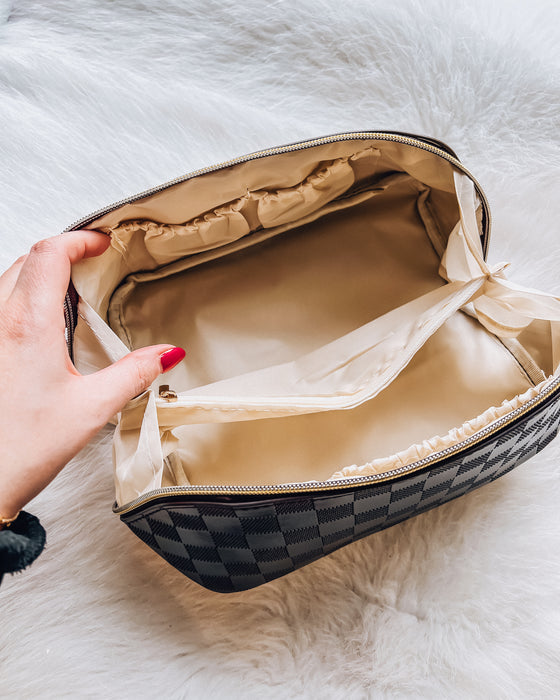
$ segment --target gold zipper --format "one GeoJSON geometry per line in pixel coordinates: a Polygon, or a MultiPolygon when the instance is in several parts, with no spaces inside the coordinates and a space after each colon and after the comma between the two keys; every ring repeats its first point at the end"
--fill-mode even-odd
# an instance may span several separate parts
{"type": "Polygon", "coordinates": [[[551,382],[546,390],[505,416],[461,442],[408,465],[378,474],[360,477],[352,477],[327,481],[298,482],[275,485],[249,486],[213,486],[209,485],[168,487],[153,490],[120,507],[115,504],[113,512],[122,515],[164,496],[201,496],[216,495],[223,496],[246,495],[264,496],[293,494],[323,491],[343,490],[391,480],[395,478],[410,474],[426,467],[431,466],[480,443],[500,430],[516,421],[536,406],[546,400],[560,388],[560,376],[551,382]]]}

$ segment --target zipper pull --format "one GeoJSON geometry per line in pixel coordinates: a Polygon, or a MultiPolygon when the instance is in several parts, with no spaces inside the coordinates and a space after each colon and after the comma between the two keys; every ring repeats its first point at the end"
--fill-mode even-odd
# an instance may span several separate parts
{"type": "Polygon", "coordinates": [[[170,402],[174,402],[178,400],[177,393],[170,389],[169,385],[160,385],[159,390],[159,397],[164,400],[170,402]]]}

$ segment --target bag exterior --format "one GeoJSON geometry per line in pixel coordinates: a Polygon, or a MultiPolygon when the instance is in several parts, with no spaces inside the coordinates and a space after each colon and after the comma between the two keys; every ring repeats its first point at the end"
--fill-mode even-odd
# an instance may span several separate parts
{"type": "Polygon", "coordinates": [[[560,388],[544,402],[478,444],[438,464],[392,480],[359,487],[329,492],[288,495],[233,497],[222,496],[164,497],[121,515],[121,520],[141,539],[173,566],[189,578],[210,590],[223,593],[246,590],[280,577],[316,560],[349,543],[398,523],[467,493],[507,473],[543,449],[557,434],[560,423],[560,388]]]}

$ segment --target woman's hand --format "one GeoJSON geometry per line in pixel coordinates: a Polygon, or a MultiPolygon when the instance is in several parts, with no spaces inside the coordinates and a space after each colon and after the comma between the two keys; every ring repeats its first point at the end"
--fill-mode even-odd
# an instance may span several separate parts
{"type": "Polygon", "coordinates": [[[171,345],[157,345],[136,350],[118,362],[94,374],[83,376],[77,372],[67,353],[63,304],[70,277],[71,265],[84,258],[100,255],[109,246],[110,238],[98,232],[78,231],[63,234],[35,243],[29,254],[17,260],[0,278],[0,517],[11,518],[48,484],[71,458],[132,398],[148,388],[160,373],[174,366],[184,357],[184,351],[171,345]]]}

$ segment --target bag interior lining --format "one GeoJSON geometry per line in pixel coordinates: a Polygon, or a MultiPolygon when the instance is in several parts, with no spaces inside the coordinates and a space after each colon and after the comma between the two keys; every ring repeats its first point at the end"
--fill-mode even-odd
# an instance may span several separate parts
{"type": "MultiPolygon", "coordinates": [[[[426,191],[404,174],[378,197],[371,197],[341,212],[332,208],[312,222],[274,232],[268,240],[245,240],[246,247],[233,253],[218,249],[195,267],[191,258],[175,264],[171,274],[164,268],[134,276],[114,294],[109,309],[110,326],[130,348],[166,341],[188,348],[188,360],[166,376],[165,381],[178,393],[295,359],[444,284],[438,273],[443,238],[424,202],[426,191]],[[401,212],[400,225],[395,226],[394,211],[401,212]]],[[[475,320],[459,313],[434,335],[387,390],[356,409],[241,422],[181,426],[172,430],[179,443],[170,456],[161,484],[259,484],[330,479],[333,474],[403,450],[428,436],[443,435],[489,408],[526,391],[532,384],[509,351],[475,320]]]]}
{"type": "MultiPolygon", "coordinates": [[[[80,263],[73,278],[84,307],[74,341],[77,369],[90,372],[111,360],[107,347],[117,345],[91,315],[99,314],[128,350],[165,341],[187,348],[187,359],[151,387],[154,394],[164,382],[181,396],[209,393],[245,377],[308,355],[417,298],[449,285],[440,275],[442,256],[459,217],[451,164],[430,153],[392,143],[343,142],[245,163],[188,181],[104,215],[88,227],[111,234],[112,245],[103,256],[80,263]]],[[[550,372],[545,329],[541,340],[534,328],[526,342],[499,339],[465,309],[455,312],[432,334],[384,390],[356,407],[275,417],[212,418],[181,424],[181,407],[165,406],[157,399],[152,421],[174,413],[177,423],[159,431],[163,447],[146,447],[136,435],[147,422],[146,396],[138,398],[121,415],[120,448],[116,449],[117,501],[121,504],[155,487],[179,485],[252,485],[315,481],[381,472],[463,438],[516,407],[550,372]]],[[[481,207],[475,211],[480,230],[481,207]]]]}

